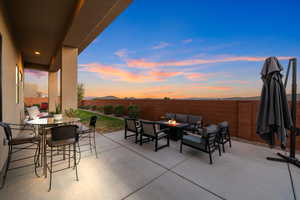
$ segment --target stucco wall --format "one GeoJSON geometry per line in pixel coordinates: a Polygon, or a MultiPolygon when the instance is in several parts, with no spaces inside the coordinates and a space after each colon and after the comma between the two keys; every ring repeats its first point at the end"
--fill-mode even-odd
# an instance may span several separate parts
{"type": "MultiPolygon", "coordinates": [[[[16,104],[16,64],[23,72],[23,66],[21,56],[14,44],[7,24],[4,16],[2,7],[2,3],[0,3],[0,32],[2,36],[2,85],[3,91],[2,89],[3,110],[3,114],[2,112],[4,122],[20,122],[20,120],[23,115],[23,87],[21,82],[20,86],[20,100],[19,104],[16,104]]],[[[2,168],[7,156],[7,146],[3,146],[4,134],[2,129],[0,129],[0,170],[2,168]]]]}

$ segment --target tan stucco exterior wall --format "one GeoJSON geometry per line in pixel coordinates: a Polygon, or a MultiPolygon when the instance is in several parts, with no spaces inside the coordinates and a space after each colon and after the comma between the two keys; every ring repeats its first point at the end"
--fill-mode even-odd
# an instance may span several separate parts
{"type": "Polygon", "coordinates": [[[63,112],[71,108],[73,109],[77,109],[78,104],[77,99],[77,64],[78,50],[77,48],[63,47],[61,53],[61,104],[62,110],[63,112]]]}
{"type": "MultiPolygon", "coordinates": [[[[16,104],[16,64],[23,73],[23,66],[20,52],[19,52],[14,44],[3,14],[2,3],[0,3],[0,32],[2,36],[2,88],[3,88],[2,92],[3,114],[2,112],[4,122],[18,123],[24,115],[23,108],[24,110],[23,95],[23,81],[20,83],[19,88],[20,89],[19,104],[16,104]]],[[[5,137],[2,128],[0,128],[0,170],[1,170],[5,161],[7,157],[7,145],[3,146],[3,140],[5,137]]],[[[23,79],[24,81],[24,77],[22,74],[23,79]]]]}
{"type": "Polygon", "coordinates": [[[48,100],[49,106],[49,112],[54,112],[56,107],[56,105],[60,102],[57,102],[58,94],[58,85],[57,72],[49,72],[48,75],[48,96],[49,102],[48,100]]]}

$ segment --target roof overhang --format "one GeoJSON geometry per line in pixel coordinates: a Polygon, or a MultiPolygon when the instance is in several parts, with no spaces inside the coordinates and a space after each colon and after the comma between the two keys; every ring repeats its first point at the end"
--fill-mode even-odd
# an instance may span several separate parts
{"type": "Polygon", "coordinates": [[[7,13],[9,23],[12,28],[12,33],[16,41],[17,46],[21,51],[26,69],[29,68],[51,71],[57,71],[60,67],[58,62],[61,48],[63,46],[78,48],[79,54],[121,13],[128,7],[132,0],[71,0],[64,1],[60,0],[15,0],[13,1],[5,1],[5,6],[7,13]]]}

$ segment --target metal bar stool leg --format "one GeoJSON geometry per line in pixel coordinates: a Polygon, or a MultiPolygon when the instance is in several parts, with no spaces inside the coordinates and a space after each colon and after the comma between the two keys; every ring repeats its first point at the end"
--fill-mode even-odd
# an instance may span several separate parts
{"type": "Polygon", "coordinates": [[[50,180],[48,192],[52,191],[51,190],[52,184],[52,173],[53,169],[52,171],[53,163],[53,149],[51,146],[50,151],[50,171],[49,169],[50,175],[50,180]]]}
{"type": "Polygon", "coordinates": [[[69,169],[71,165],[70,163],[71,159],[70,153],[71,155],[71,149],[69,144],[68,146],[68,165],[69,169]]]}
{"type": "Polygon", "coordinates": [[[98,155],[96,145],[96,131],[94,131],[93,135],[94,133],[93,137],[94,143],[94,147],[96,158],[98,158],[98,155]]]}
{"type": "Polygon", "coordinates": [[[76,180],[79,181],[78,176],[77,164],[76,159],[76,143],[73,144],[74,158],[74,165],[76,173],[76,180]]]}
{"type": "Polygon", "coordinates": [[[92,146],[91,137],[91,133],[89,132],[88,134],[89,140],[90,151],[92,154],[92,146]]]}
{"type": "Polygon", "coordinates": [[[37,148],[35,152],[34,159],[35,174],[37,177],[40,177],[38,173],[37,172],[37,167],[39,167],[39,163],[40,149],[40,142],[37,143],[37,148]]]}

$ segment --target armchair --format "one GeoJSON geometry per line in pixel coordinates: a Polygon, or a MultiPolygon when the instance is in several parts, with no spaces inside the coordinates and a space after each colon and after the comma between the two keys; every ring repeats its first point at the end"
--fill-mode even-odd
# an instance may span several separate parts
{"type": "Polygon", "coordinates": [[[158,127],[156,123],[151,121],[141,121],[141,128],[140,141],[140,145],[142,145],[144,143],[143,138],[144,136],[149,138],[150,139],[155,140],[155,151],[156,151],[165,147],[168,147],[170,144],[169,129],[167,128],[162,129],[158,130],[158,127]],[[158,147],[158,140],[165,138],[167,139],[167,144],[158,147]]]}
{"type": "Polygon", "coordinates": [[[218,131],[219,131],[218,126],[214,125],[211,125],[211,126],[204,128],[204,133],[202,136],[189,132],[184,132],[187,134],[182,137],[180,148],[180,153],[182,153],[182,149],[183,145],[185,145],[209,154],[210,164],[212,164],[212,153],[216,150],[220,151],[219,152],[219,156],[221,156],[221,152],[219,144],[217,141],[218,131]]]}

